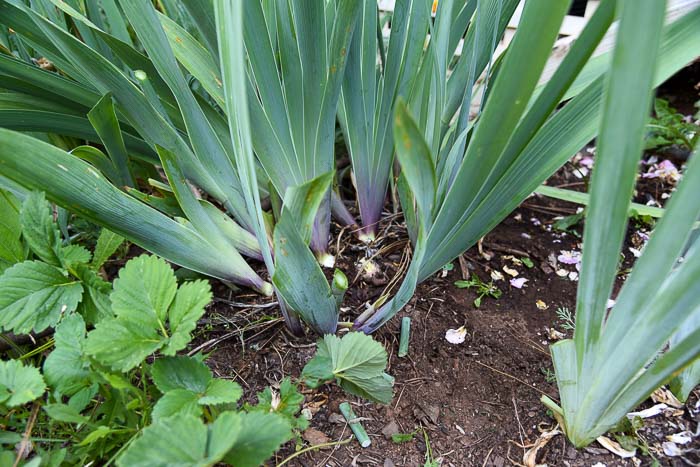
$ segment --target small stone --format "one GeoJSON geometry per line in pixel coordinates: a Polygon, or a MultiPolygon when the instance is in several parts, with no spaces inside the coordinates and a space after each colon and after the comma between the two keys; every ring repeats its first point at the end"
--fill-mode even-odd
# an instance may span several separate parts
{"type": "Polygon", "coordinates": [[[399,429],[398,425],[395,420],[392,420],[384,426],[381,431],[381,432],[387,440],[391,439],[392,435],[399,433],[399,429]]]}
{"type": "Polygon", "coordinates": [[[344,418],[341,414],[337,413],[331,413],[328,419],[330,423],[337,424],[345,424],[346,422],[344,418]]]}

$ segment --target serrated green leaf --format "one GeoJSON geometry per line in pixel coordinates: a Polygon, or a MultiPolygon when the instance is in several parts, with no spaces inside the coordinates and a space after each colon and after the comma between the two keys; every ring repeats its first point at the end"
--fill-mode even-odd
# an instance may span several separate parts
{"type": "Polygon", "coordinates": [[[19,361],[13,359],[8,361],[0,361],[0,386],[3,386],[9,392],[9,396],[1,403],[7,407],[16,407],[32,401],[36,399],[42,395],[46,389],[46,386],[40,372],[37,368],[30,366],[25,366],[19,361]]]}
{"type": "Polygon", "coordinates": [[[317,344],[317,351],[313,358],[307,363],[302,371],[301,377],[309,388],[316,388],[322,384],[334,378],[332,362],[326,345],[322,345],[323,340],[319,340],[317,344]]]}
{"type": "Polygon", "coordinates": [[[124,238],[108,230],[103,228],[100,232],[95,248],[92,262],[91,264],[93,268],[98,269],[102,266],[107,259],[112,256],[119,247],[124,242],[124,238]]]}
{"type": "Polygon", "coordinates": [[[370,377],[371,378],[355,377],[349,378],[347,377],[338,379],[338,385],[347,392],[363,398],[369,400],[386,404],[390,403],[393,397],[393,390],[394,378],[384,372],[382,375],[370,377]]]}
{"type": "Polygon", "coordinates": [[[114,312],[117,317],[134,321],[148,327],[158,327],[163,325],[168,309],[177,291],[177,283],[171,268],[165,261],[154,256],[142,255],[128,262],[119,272],[119,277],[114,282],[114,290],[111,297],[114,312]]]}
{"type": "Polygon", "coordinates": [[[26,257],[26,252],[21,240],[20,207],[20,203],[11,193],[4,190],[0,190],[0,262],[5,262],[8,266],[23,261],[26,257]]]}
{"type": "Polygon", "coordinates": [[[290,424],[284,417],[270,413],[253,412],[237,414],[243,427],[248,428],[239,432],[233,446],[225,456],[225,461],[237,467],[257,467],[273,454],[282,444],[291,438],[292,433],[290,424]]]}
{"type": "Polygon", "coordinates": [[[59,250],[59,254],[61,261],[63,265],[71,265],[75,263],[89,263],[91,259],[92,255],[85,247],[78,245],[67,245],[59,250]]]}
{"type": "Polygon", "coordinates": [[[304,399],[303,394],[299,393],[297,386],[293,383],[289,377],[285,377],[280,384],[279,391],[279,400],[273,405],[272,389],[269,387],[257,394],[258,399],[258,403],[253,409],[265,412],[275,412],[283,415],[292,420],[300,410],[304,399]]]}
{"type": "Polygon", "coordinates": [[[88,324],[95,324],[103,319],[113,317],[110,296],[112,289],[112,285],[104,280],[90,266],[80,263],[71,266],[72,273],[78,277],[83,282],[83,286],[87,288],[87,293],[83,295],[83,299],[77,311],[82,315],[88,324]]]}
{"type": "Polygon", "coordinates": [[[164,395],[158,402],[154,411],[154,419],[170,416],[182,411],[195,415],[201,415],[201,405],[215,405],[227,403],[235,403],[242,396],[242,391],[239,385],[232,381],[214,379],[210,370],[204,363],[193,357],[179,356],[160,359],[152,365],[151,374],[155,385],[164,395]]]}
{"type": "MultiPolygon", "coordinates": [[[[142,466],[147,467],[177,466],[182,467],[202,467],[213,466],[222,460],[244,429],[242,417],[232,412],[223,412],[212,425],[207,426],[198,418],[192,415],[180,414],[159,420],[143,430],[143,434],[129,446],[122,456],[117,461],[117,465],[124,467],[142,466]]],[[[255,426],[256,430],[247,429],[256,432],[261,427],[255,426]]]]}
{"type": "Polygon", "coordinates": [[[50,418],[56,421],[68,423],[81,424],[89,422],[89,418],[82,415],[76,410],[67,404],[57,403],[53,404],[48,404],[42,407],[50,418]]]}
{"type": "Polygon", "coordinates": [[[354,371],[361,372],[361,374],[370,377],[382,374],[387,364],[387,353],[382,345],[366,334],[357,332],[351,332],[341,338],[331,335],[324,336],[323,342],[327,348],[333,364],[333,370],[336,375],[352,373],[354,371]]]}
{"type": "Polygon", "coordinates": [[[86,352],[116,370],[127,371],[137,365],[149,355],[160,349],[164,355],[172,355],[186,346],[191,339],[190,333],[204,312],[204,307],[211,299],[211,292],[208,283],[204,281],[196,281],[185,284],[178,289],[173,271],[164,260],[144,255],[130,261],[120,272],[119,277],[114,284],[114,290],[111,295],[112,307],[116,316],[102,320],[88,336],[86,352]]]}
{"type": "Polygon", "coordinates": [[[82,285],[73,279],[68,277],[59,269],[48,264],[37,261],[25,261],[14,266],[4,272],[0,279],[0,325],[4,329],[19,333],[39,332],[57,323],[61,317],[74,311],[81,299],[83,291],[82,285]]]}
{"type": "Polygon", "coordinates": [[[196,393],[186,389],[175,389],[167,392],[161,397],[155,405],[152,414],[153,420],[158,420],[178,414],[184,414],[198,417],[202,416],[203,408],[198,402],[200,396],[196,393]]]}
{"type": "Polygon", "coordinates": [[[208,281],[202,280],[195,280],[184,284],[179,287],[173,304],[169,312],[169,322],[171,333],[169,341],[163,351],[164,355],[173,355],[178,351],[184,348],[192,339],[191,332],[195,329],[197,321],[203,314],[206,306],[212,299],[211,289],[208,281]]]}
{"type": "Polygon", "coordinates": [[[58,325],[54,336],[55,342],[55,347],[44,363],[43,370],[47,383],[62,394],[70,396],[91,385],[91,372],[89,362],[83,355],[83,346],[85,342],[86,331],[85,322],[79,314],[72,314],[66,318],[58,325]]]}
{"type": "Polygon", "coordinates": [[[85,349],[86,353],[93,356],[101,363],[119,371],[126,372],[138,365],[147,357],[162,347],[166,339],[154,328],[146,327],[137,322],[115,319],[107,319],[98,323],[93,331],[88,334],[85,349]]]}
{"type": "Polygon", "coordinates": [[[393,395],[393,378],[384,372],[387,364],[387,354],[382,345],[364,333],[358,332],[351,332],[340,338],[334,335],[327,335],[322,339],[318,341],[318,348],[316,356],[307,364],[302,372],[302,376],[309,387],[314,387],[334,377],[342,388],[351,393],[370,400],[385,403],[389,403],[393,395]]]}
{"type": "Polygon", "coordinates": [[[192,357],[179,356],[177,357],[168,357],[156,360],[151,368],[151,375],[154,383],[159,390],[164,393],[178,389],[185,389],[197,393],[202,393],[206,391],[207,385],[212,378],[211,370],[203,363],[192,357]]]}
{"type": "Polygon", "coordinates": [[[61,248],[61,240],[58,227],[53,218],[51,207],[46,200],[43,192],[32,192],[25,200],[22,204],[20,216],[23,237],[31,249],[39,258],[48,263],[55,266],[61,266],[59,253],[61,248]]]}
{"type": "Polygon", "coordinates": [[[201,405],[217,405],[231,403],[236,403],[242,395],[242,389],[236,382],[228,380],[218,379],[212,379],[208,384],[204,394],[197,402],[201,405]]]}

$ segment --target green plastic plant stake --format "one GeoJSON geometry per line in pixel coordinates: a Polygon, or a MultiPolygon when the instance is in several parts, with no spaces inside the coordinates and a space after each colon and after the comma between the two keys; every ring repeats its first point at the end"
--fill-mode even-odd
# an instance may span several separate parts
{"type": "Polygon", "coordinates": [[[348,423],[352,431],[363,448],[367,448],[371,445],[371,441],[368,436],[365,430],[359,421],[356,421],[357,417],[348,402],[344,402],[340,404],[339,408],[342,414],[348,423]]]}
{"type": "Polygon", "coordinates": [[[400,342],[399,348],[398,357],[402,358],[407,356],[410,340],[411,317],[403,317],[401,325],[400,342]]]}

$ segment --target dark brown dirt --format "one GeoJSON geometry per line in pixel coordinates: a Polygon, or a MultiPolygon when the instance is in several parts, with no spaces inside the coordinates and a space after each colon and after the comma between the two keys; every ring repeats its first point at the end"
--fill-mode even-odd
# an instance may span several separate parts
{"type": "MultiPolygon", "coordinates": [[[[388,407],[364,402],[329,384],[315,391],[304,388],[305,406],[313,415],[310,425],[333,441],[348,440],[351,431],[339,416],[338,404],[351,400],[373,443],[363,450],[356,441],[302,454],[286,465],[305,466],[348,466],[352,465],[417,466],[425,464],[428,441],[433,457],[450,466],[493,466],[522,465],[524,452],[546,431],[557,425],[539,400],[543,394],[558,400],[548,348],[557,338],[550,329],[571,336],[556,310],[562,308],[575,309],[577,280],[558,275],[549,258],[563,251],[580,251],[581,224],[564,233],[551,229],[555,217],[576,213],[576,206],[533,195],[483,240],[481,253],[476,246],[465,253],[462,266],[455,260],[453,270],[439,273],[421,285],[409,305],[375,335],[389,352],[389,371],[396,379],[394,400],[388,407]],[[488,282],[494,270],[505,278],[494,283],[503,293],[499,299],[484,296],[480,308],[474,307],[475,291],[453,286],[467,272],[488,282]],[[409,356],[397,358],[400,316],[412,317],[412,336],[409,356]],[[445,331],[465,326],[468,332],[465,342],[456,346],[445,341],[445,331]],[[522,290],[511,286],[504,265],[517,271],[528,280],[522,290]],[[389,430],[416,434],[410,441],[397,445],[381,433],[389,430]],[[514,261],[528,256],[534,264],[532,268],[514,261]]],[[[212,353],[208,361],[218,375],[235,379],[243,385],[248,400],[255,400],[255,393],[289,375],[296,379],[314,351],[314,337],[294,338],[283,328],[277,307],[260,308],[257,297],[230,291],[221,285],[216,288],[217,300],[197,341],[200,350],[212,353]]],[[[685,459],[665,457],[659,446],[666,436],[687,429],[697,431],[700,423],[700,391],[696,389],[683,411],[647,419],[638,439],[648,444],[650,455],[637,450],[640,465],[677,465],[698,465],[700,454],[698,437],[685,459]]],[[[350,321],[362,311],[363,304],[380,295],[385,285],[396,273],[408,240],[397,217],[383,225],[383,243],[376,248],[387,247],[376,259],[381,271],[375,279],[357,278],[346,299],[348,310],[342,318],[350,321]]],[[[615,456],[596,443],[583,450],[575,450],[560,434],[539,451],[537,463],[555,466],[639,465],[615,456]]],[[[670,80],[658,93],[686,113],[691,113],[698,91],[694,89],[700,69],[697,63],[670,80]]],[[[338,264],[354,281],[358,260],[367,253],[345,230],[339,242],[338,264]]],[[[634,201],[665,203],[662,194],[672,191],[667,181],[640,178],[634,201]]],[[[547,182],[551,185],[586,191],[588,178],[575,176],[579,165],[570,162],[547,182]]],[[[635,232],[651,227],[631,221],[623,254],[627,268],[635,261],[628,248],[641,246],[635,232]]],[[[300,439],[285,446],[269,464],[278,463],[309,443],[300,439]]],[[[562,266],[568,272],[575,272],[574,266],[562,266]]],[[[684,160],[672,160],[680,167],[684,160]]]]}
{"type": "MultiPolygon", "coordinates": [[[[474,247],[464,255],[469,272],[487,281],[491,270],[499,270],[507,279],[495,283],[504,292],[500,299],[484,298],[479,310],[472,304],[477,295],[470,290],[456,288],[452,283],[462,278],[459,263],[444,277],[440,274],[422,284],[410,305],[374,336],[384,344],[390,355],[389,372],[396,377],[395,399],[386,407],[359,401],[331,385],[306,393],[306,405],[314,414],[310,425],[334,440],[346,439],[350,433],[346,424],[338,422],[338,404],[346,399],[352,402],[374,444],[362,450],[356,442],[299,456],[290,465],[393,465],[424,465],[426,444],[420,432],[408,443],[396,444],[382,436],[382,430],[393,421],[401,434],[425,429],[434,458],[442,458],[444,465],[508,465],[522,463],[524,449],[537,439],[541,431],[553,428],[555,423],[538,399],[544,393],[557,401],[557,387],[551,380],[552,368],[547,346],[553,342],[548,335],[551,328],[566,332],[556,312],[559,307],[574,308],[577,282],[557,275],[548,264],[547,257],[562,250],[579,250],[580,239],[573,233],[549,232],[552,215],[545,215],[542,211],[566,209],[564,204],[534,197],[524,203],[539,209],[520,208],[484,239],[483,252],[494,256],[488,261],[474,247]],[[412,316],[413,330],[409,357],[400,360],[397,355],[400,316],[412,316]],[[444,332],[463,325],[469,330],[466,341],[459,345],[448,344],[444,332]],[[522,290],[511,287],[502,266],[517,269],[528,281],[522,290]],[[509,255],[519,258],[529,256],[534,264],[533,268],[515,264],[509,255]],[[541,299],[547,306],[543,311],[535,304],[541,299]]],[[[243,384],[250,396],[287,375],[297,376],[313,353],[312,338],[293,339],[276,323],[257,337],[245,337],[245,352],[237,336],[217,345],[209,361],[218,374],[234,377],[243,384]]],[[[597,446],[577,452],[559,435],[541,451],[537,461],[551,465],[589,466],[601,462],[607,465],[629,465],[597,446]]],[[[295,450],[291,444],[277,456],[278,462],[295,450]]],[[[362,297],[372,295],[373,287],[360,288],[362,297]]],[[[216,312],[229,316],[232,311],[218,306],[216,312]]],[[[360,304],[356,298],[350,297],[348,302],[360,304]]],[[[652,458],[640,456],[648,465],[652,458]]]]}

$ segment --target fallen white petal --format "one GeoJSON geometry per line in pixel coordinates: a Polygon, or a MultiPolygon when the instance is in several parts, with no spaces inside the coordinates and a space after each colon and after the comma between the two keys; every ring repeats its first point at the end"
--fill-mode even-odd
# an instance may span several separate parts
{"type": "Polygon", "coordinates": [[[670,407],[666,404],[662,403],[661,404],[657,404],[647,409],[641,411],[628,413],[627,416],[630,420],[638,416],[643,419],[652,417],[658,415],[662,413],[670,407]]]}
{"type": "Polygon", "coordinates": [[[525,284],[528,280],[528,279],[520,277],[521,278],[515,278],[510,280],[510,285],[514,287],[515,288],[521,289],[525,284]]]}
{"type": "Polygon", "coordinates": [[[682,453],[681,449],[674,443],[672,442],[667,441],[662,443],[662,449],[665,455],[672,457],[680,456],[682,453]]]}
{"type": "Polygon", "coordinates": [[[573,251],[561,250],[560,254],[557,258],[560,263],[572,265],[577,264],[581,261],[581,253],[577,251],[573,251]]]}
{"type": "Polygon", "coordinates": [[[456,329],[450,329],[446,332],[445,337],[447,341],[453,344],[460,344],[464,342],[466,337],[467,332],[465,327],[461,326],[460,328],[456,329]]]}
{"type": "Polygon", "coordinates": [[[682,432],[666,436],[666,439],[671,442],[677,444],[686,444],[692,441],[692,433],[687,431],[682,432]]]}
{"type": "Polygon", "coordinates": [[[504,277],[500,272],[496,270],[492,270],[490,274],[491,277],[493,281],[500,281],[504,279],[504,277]]]}
{"type": "Polygon", "coordinates": [[[517,270],[510,268],[506,265],[503,266],[503,271],[512,276],[515,277],[519,275],[519,273],[517,270]]]}

